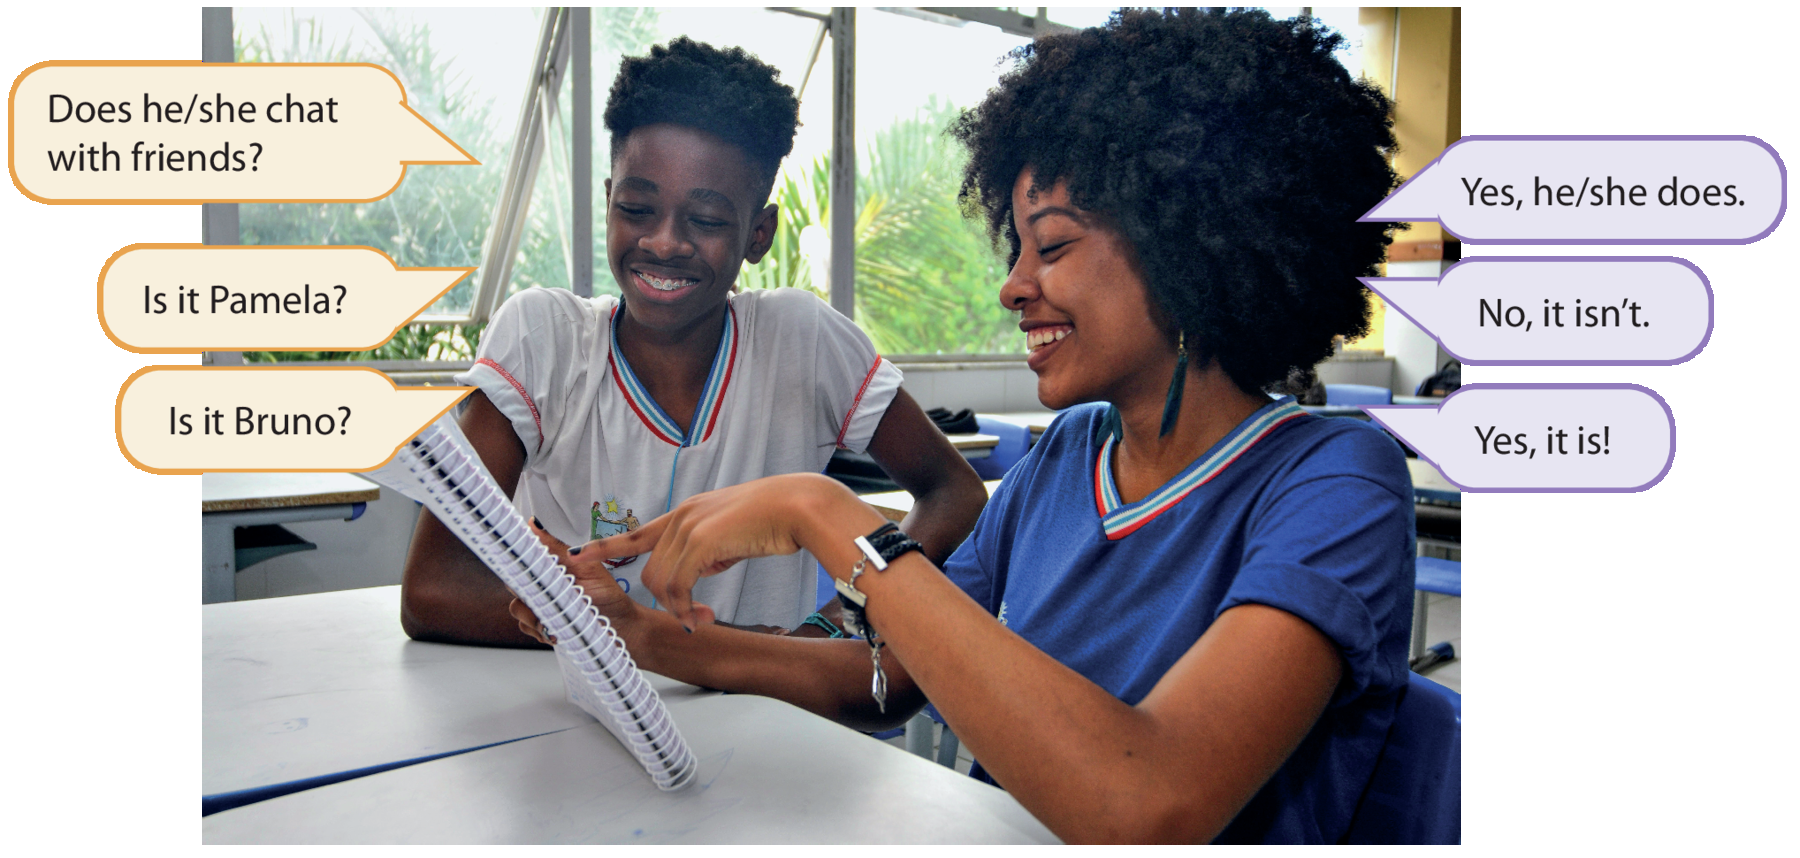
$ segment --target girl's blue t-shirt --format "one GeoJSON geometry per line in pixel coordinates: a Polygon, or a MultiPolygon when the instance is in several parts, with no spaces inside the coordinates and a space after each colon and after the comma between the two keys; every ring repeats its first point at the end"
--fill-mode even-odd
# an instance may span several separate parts
{"type": "Polygon", "coordinates": [[[1224,611],[1246,602],[1273,606],[1307,620],[1335,644],[1344,662],[1343,679],[1328,708],[1294,753],[1222,833],[1218,842],[1335,842],[1344,834],[1377,760],[1407,678],[1414,535],[1412,492],[1403,454],[1395,442],[1363,420],[1314,417],[1284,398],[1256,412],[1160,491],[1128,506],[1120,503],[1110,475],[1111,446],[1093,438],[1106,406],[1084,406],[1064,412],[997,488],[970,537],[945,564],[946,574],[1011,630],[1125,702],[1136,705],[1224,611]]]}

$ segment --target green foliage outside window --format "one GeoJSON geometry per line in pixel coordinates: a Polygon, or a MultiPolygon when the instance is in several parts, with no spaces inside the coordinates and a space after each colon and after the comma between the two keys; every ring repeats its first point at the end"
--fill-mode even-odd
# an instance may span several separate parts
{"type": "MultiPolygon", "coordinates": [[[[984,353],[1021,351],[1022,342],[1013,314],[998,305],[997,292],[1006,275],[1004,261],[989,244],[979,222],[963,218],[956,201],[963,160],[961,149],[942,135],[958,110],[933,98],[916,116],[879,131],[858,162],[855,270],[858,322],[884,354],[984,353]]],[[[802,254],[800,236],[807,225],[829,225],[829,158],[823,157],[779,182],[772,199],[781,209],[781,227],[771,251],[759,265],[745,267],[738,280],[743,288],[801,287],[828,297],[822,261],[817,268],[802,254]]]]}

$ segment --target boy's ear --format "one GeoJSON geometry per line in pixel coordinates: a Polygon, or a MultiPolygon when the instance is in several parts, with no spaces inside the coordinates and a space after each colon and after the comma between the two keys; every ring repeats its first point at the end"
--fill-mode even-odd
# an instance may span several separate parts
{"type": "Polygon", "coordinates": [[[756,214],[752,222],[750,240],[745,251],[745,260],[752,264],[758,263],[771,248],[779,220],[779,207],[775,204],[769,204],[756,214]]]}
{"type": "Polygon", "coordinates": [[[603,180],[604,195],[603,199],[605,204],[610,204],[610,195],[612,184],[610,177],[603,180]]]}

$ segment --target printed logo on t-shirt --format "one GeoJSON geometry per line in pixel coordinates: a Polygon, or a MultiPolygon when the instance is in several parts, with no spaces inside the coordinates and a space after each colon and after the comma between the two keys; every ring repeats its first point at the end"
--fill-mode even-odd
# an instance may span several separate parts
{"type": "Polygon", "coordinates": [[[1008,625],[1007,614],[1007,607],[1006,602],[1002,601],[997,617],[998,620],[1003,627],[1008,625]]]}
{"type": "MultiPolygon", "coordinates": [[[[600,539],[620,535],[640,528],[640,522],[633,513],[633,509],[624,507],[621,501],[615,497],[609,496],[602,501],[594,501],[591,514],[591,539],[600,539]]],[[[629,557],[609,559],[602,562],[608,567],[615,569],[628,564],[637,559],[636,555],[629,557]]]]}

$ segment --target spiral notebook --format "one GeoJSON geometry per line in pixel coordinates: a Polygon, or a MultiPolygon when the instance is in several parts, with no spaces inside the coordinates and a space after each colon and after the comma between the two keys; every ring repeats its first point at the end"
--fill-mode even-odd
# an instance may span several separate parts
{"type": "Polygon", "coordinates": [[[657,694],[636,666],[615,631],[536,536],[475,455],[455,422],[447,414],[402,446],[388,464],[364,475],[423,504],[513,590],[558,641],[555,648],[569,700],[607,727],[642,765],[660,790],[677,790],[693,781],[698,763],[657,694]]]}

